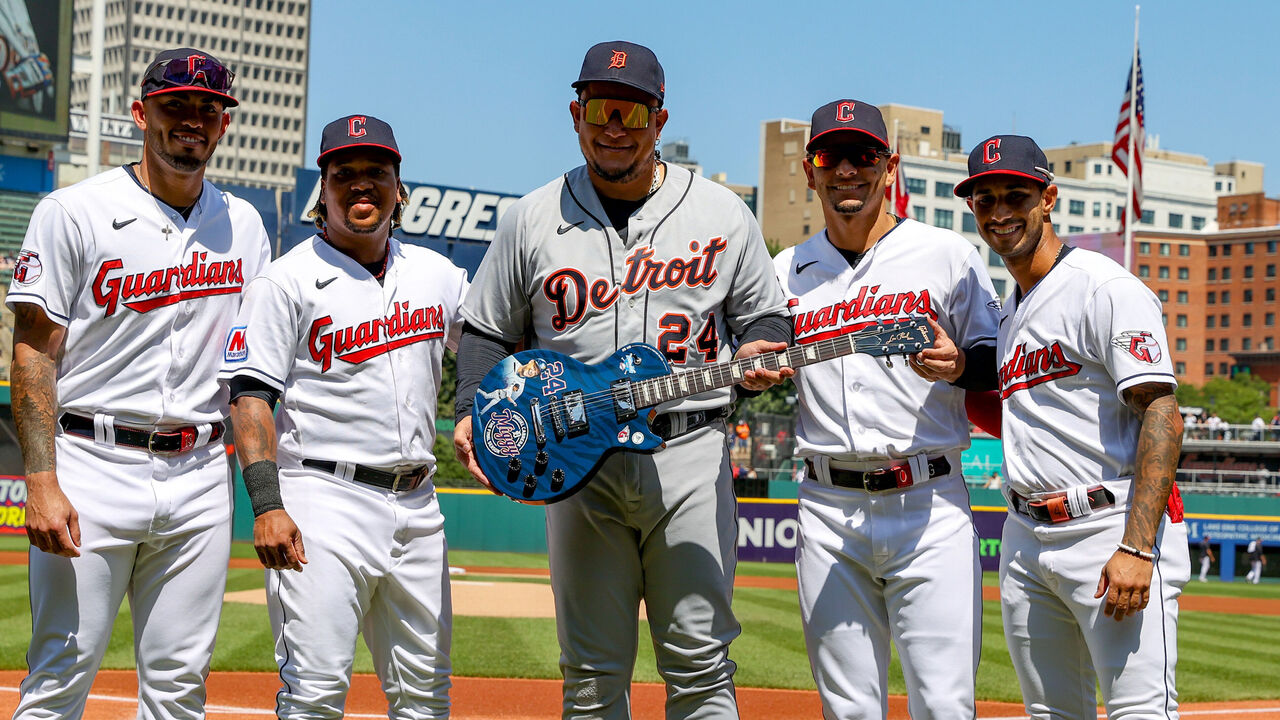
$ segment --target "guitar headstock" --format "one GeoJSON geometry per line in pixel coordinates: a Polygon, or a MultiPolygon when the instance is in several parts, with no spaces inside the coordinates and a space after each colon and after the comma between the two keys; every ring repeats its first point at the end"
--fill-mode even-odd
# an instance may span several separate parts
{"type": "Polygon", "coordinates": [[[915,353],[933,345],[935,338],[935,333],[924,318],[914,318],[909,320],[901,320],[870,326],[852,334],[856,352],[876,356],[906,355],[915,353]]]}

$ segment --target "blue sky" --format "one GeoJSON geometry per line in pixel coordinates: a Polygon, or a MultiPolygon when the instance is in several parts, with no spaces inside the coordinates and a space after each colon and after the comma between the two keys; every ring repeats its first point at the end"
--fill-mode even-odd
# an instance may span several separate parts
{"type": "MultiPolygon", "coordinates": [[[[393,124],[405,159],[402,174],[409,180],[524,194],[581,161],[567,108],[584,52],[596,41],[626,39],[650,46],[665,66],[670,117],[662,139],[686,138],[706,173],[727,172],[731,182],[757,183],[761,121],[783,117],[807,120],[814,108],[839,97],[940,109],[967,149],[991,134],[1015,131],[1030,135],[1046,146],[1111,140],[1129,66],[1133,28],[1133,4],[1096,0],[1077,2],[698,2],[605,2],[381,0],[314,0],[306,157],[317,155],[320,130],[327,121],[355,111],[375,115],[393,124]]],[[[1146,89],[1147,133],[1159,135],[1162,148],[1206,156],[1211,163],[1239,159],[1266,163],[1266,193],[1280,196],[1280,98],[1279,2],[1148,2],[1141,13],[1141,42],[1146,89]]]]}

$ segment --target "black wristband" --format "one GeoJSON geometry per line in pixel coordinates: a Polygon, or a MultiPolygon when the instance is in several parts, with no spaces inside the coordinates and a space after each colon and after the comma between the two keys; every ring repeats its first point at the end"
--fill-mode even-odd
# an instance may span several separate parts
{"type": "Polygon", "coordinates": [[[248,493],[255,518],[268,511],[284,509],[283,502],[281,496],[278,475],[278,466],[274,461],[262,460],[253,463],[243,469],[242,474],[245,486],[248,493]]]}

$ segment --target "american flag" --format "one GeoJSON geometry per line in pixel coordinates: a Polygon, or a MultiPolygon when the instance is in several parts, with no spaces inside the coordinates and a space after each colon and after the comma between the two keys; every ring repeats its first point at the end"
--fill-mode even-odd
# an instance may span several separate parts
{"type": "Polygon", "coordinates": [[[903,218],[907,217],[907,213],[909,201],[909,192],[907,188],[905,174],[903,165],[900,161],[897,167],[896,180],[893,186],[886,186],[885,191],[885,198],[892,201],[895,215],[903,218]]]}
{"type": "MultiPolygon", "coordinates": [[[[1130,133],[1134,132],[1133,185],[1133,192],[1129,201],[1135,223],[1141,219],[1142,175],[1142,153],[1145,142],[1144,101],[1144,86],[1140,58],[1140,54],[1135,52],[1136,72],[1136,107],[1133,112],[1135,127],[1130,128],[1130,106],[1134,99],[1132,83],[1134,76],[1132,64],[1127,77],[1126,87],[1116,127],[1112,158],[1117,167],[1127,176],[1129,172],[1129,145],[1130,133]]],[[[1120,219],[1122,231],[1125,225],[1128,213],[1121,213],[1120,219]]]]}

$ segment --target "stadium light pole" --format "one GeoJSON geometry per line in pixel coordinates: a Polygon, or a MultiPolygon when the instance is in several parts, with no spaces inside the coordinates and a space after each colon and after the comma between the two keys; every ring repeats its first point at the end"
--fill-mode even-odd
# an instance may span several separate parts
{"type": "Polygon", "coordinates": [[[93,0],[91,19],[91,62],[87,116],[88,127],[86,140],[87,162],[87,178],[98,174],[101,164],[101,142],[102,88],[104,52],[105,20],[105,0],[93,0]]]}

